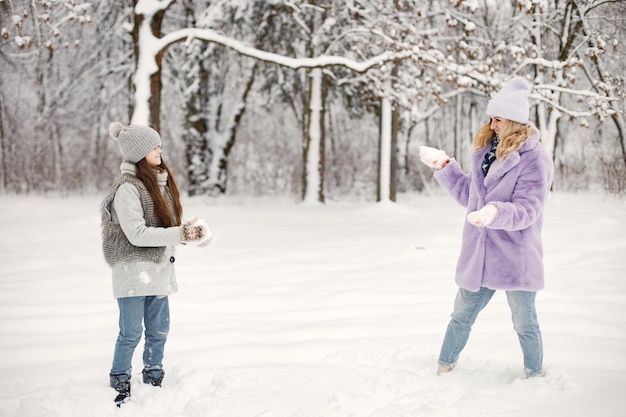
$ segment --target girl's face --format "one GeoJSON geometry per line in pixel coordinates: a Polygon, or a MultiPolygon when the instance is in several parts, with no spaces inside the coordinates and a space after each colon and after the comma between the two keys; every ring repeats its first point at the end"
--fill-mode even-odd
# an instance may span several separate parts
{"type": "Polygon", "coordinates": [[[151,152],[146,155],[146,160],[151,167],[156,167],[160,165],[161,165],[161,158],[162,150],[160,146],[156,146],[151,152]]]}
{"type": "Polygon", "coordinates": [[[502,128],[503,128],[505,123],[506,123],[506,119],[499,117],[493,116],[495,117],[491,117],[490,128],[491,130],[495,132],[497,138],[498,136],[499,138],[499,133],[502,128]]]}

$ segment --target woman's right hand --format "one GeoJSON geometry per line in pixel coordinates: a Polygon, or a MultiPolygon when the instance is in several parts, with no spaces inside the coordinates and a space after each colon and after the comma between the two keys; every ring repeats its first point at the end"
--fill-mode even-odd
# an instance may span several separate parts
{"type": "Polygon", "coordinates": [[[440,169],[444,167],[449,163],[450,159],[448,155],[442,150],[435,148],[424,146],[420,146],[419,151],[420,160],[426,165],[432,168],[440,169]]]}

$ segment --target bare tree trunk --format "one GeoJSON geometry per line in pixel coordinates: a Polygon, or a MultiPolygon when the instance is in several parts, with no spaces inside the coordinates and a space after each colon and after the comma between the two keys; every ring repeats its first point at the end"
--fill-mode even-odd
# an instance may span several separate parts
{"type": "Polygon", "coordinates": [[[5,131],[4,122],[6,115],[4,107],[4,101],[2,98],[3,92],[3,88],[2,77],[0,77],[0,194],[4,194],[6,190],[7,184],[8,173],[7,172],[8,169],[7,162],[5,159],[7,144],[6,145],[7,140],[5,135],[5,131]]]}
{"type": "MultiPolygon", "coordinates": [[[[64,177],[63,172],[63,162],[64,156],[62,140],[57,123],[52,123],[47,130],[51,141],[53,160],[53,173],[52,184],[54,188],[60,188],[64,177]]],[[[74,184],[69,184],[70,186],[74,186],[74,184]]]]}
{"type": "Polygon", "coordinates": [[[617,131],[618,135],[618,139],[620,144],[621,156],[625,169],[626,167],[626,138],[622,126],[618,117],[613,117],[612,119],[617,131]]]}
{"type": "MultiPolygon", "coordinates": [[[[398,140],[399,122],[397,109],[393,108],[392,103],[383,103],[387,99],[383,99],[381,105],[381,110],[379,136],[378,180],[377,183],[377,201],[396,201],[398,185],[398,140]]],[[[408,164],[408,156],[406,156],[405,164],[408,164]]]]}
{"type": "MultiPolygon", "coordinates": [[[[163,56],[166,51],[163,50],[158,52],[154,58],[155,60],[156,70],[150,73],[149,78],[149,84],[148,111],[147,120],[141,120],[145,118],[143,114],[138,117],[135,113],[136,107],[133,110],[133,123],[140,124],[146,123],[155,130],[160,131],[160,112],[162,81],[161,80],[161,69],[163,56]]],[[[147,48],[150,39],[141,36],[141,29],[146,17],[145,15],[134,13],[134,23],[132,35],[133,39],[133,46],[136,65],[138,67],[144,53],[141,48],[147,48]]],[[[153,37],[157,38],[161,36],[161,29],[164,16],[168,6],[158,10],[153,14],[148,16],[151,33],[153,37]]],[[[138,0],[133,0],[133,9],[137,4],[138,0]]],[[[137,91],[137,80],[135,80],[135,94],[137,91]]],[[[147,74],[139,74],[140,77],[147,74]]]]}
{"type": "Polygon", "coordinates": [[[307,115],[307,127],[304,151],[303,192],[303,202],[324,202],[325,198],[324,193],[324,166],[325,160],[324,156],[325,140],[325,113],[324,104],[327,87],[325,87],[323,72],[321,68],[313,68],[310,73],[309,95],[307,115]]]}
{"type": "MultiPolygon", "coordinates": [[[[160,108],[161,102],[162,80],[161,76],[162,72],[162,61],[165,51],[163,50],[159,52],[155,58],[158,70],[151,75],[150,80],[150,93],[149,106],[150,112],[149,125],[156,130],[160,132],[160,108]]],[[[165,14],[165,9],[155,14],[151,24],[152,32],[156,37],[160,36],[163,18],[165,14]]]]}
{"type": "Polygon", "coordinates": [[[399,119],[398,110],[395,106],[392,111],[391,130],[391,143],[390,176],[390,200],[395,202],[397,197],[398,185],[398,146],[399,124],[399,119]]]}
{"type": "Polygon", "coordinates": [[[213,194],[220,193],[226,193],[227,189],[228,171],[228,158],[236,139],[236,135],[238,127],[246,109],[248,96],[254,82],[257,65],[254,61],[251,68],[246,76],[244,87],[241,92],[238,102],[232,114],[226,130],[223,134],[225,139],[221,141],[212,142],[211,152],[212,158],[209,170],[210,175],[209,180],[209,193],[213,194]]]}
{"type": "MultiPolygon", "coordinates": [[[[246,65],[242,70],[241,78],[235,84],[243,86],[233,94],[236,98],[235,102],[229,110],[224,105],[225,94],[236,89],[216,76],[226,68],[206,60],[207,53],[215,56],[216,52],[212,49],[202,48],[202,52],[196,51],[189,58],[197,61],[194,67],[193,78],[189,81],[194,86],[186,94],[186,117],[185,132],[183,138],[186,145],[187,174],[189,185],[189,195],[222,194],[227,191],[228,179],[228,158],[235,143],[239,125],[247,106],[248,97],[256,78],[257,62],[246,58],[241,58],[246,65]]],[[[220,60],[225,63],[226,58],[220,60]]]]}

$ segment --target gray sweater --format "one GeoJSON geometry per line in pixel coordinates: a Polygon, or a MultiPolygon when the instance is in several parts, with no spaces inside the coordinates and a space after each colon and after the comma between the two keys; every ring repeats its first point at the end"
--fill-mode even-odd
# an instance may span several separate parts
{"type": "MultiPolygon", "coordinates": [[[[103,204],[112,225],[119,225],[125,237],[132,246],[139,248],[148,248],[157,249],[158,253],[155,258],[154,251],[150,251],[143,255],[124,256],[112,262],[112,271],[113,293],[115,298],[138,296],[166,296],[177,292],[177,286],[174,267],[175,246],[180,243],[180,227],[155,227],[145,217],[150,217],[144,207],[145,195],[141,194],[146,190],[130,181],[123,181],[118,187],[110,204],[103,204]]],[[[121,169],[123,174],[135,175],[134,164],[123,163],[121,169]]],[[[167,173],[161,173],[159,177],[159,184],[164,193],[167,180],[167,173]]]]}

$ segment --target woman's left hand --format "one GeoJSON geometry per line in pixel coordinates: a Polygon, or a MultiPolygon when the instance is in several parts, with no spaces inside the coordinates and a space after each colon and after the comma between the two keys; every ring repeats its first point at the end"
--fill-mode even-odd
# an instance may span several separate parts
{"type": "Polygon", "coordinates": [[[468,222],[474,225],[483,227],[491,224],[497,215],[497,210],[496,206],[492,204],[488,204],[480,210],[469,213],[467,217],[468,222]]]}

